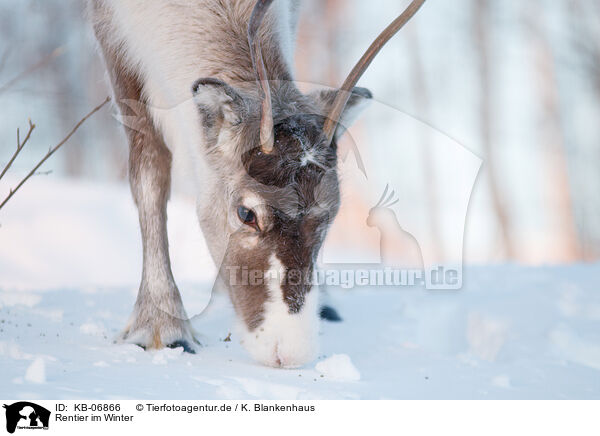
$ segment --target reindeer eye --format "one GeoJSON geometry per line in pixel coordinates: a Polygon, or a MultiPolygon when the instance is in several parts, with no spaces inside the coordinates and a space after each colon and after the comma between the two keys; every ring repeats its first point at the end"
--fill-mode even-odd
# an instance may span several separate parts
{"type": "Polygon", "coordinates": [[[251,210],[243,206],[238,206],[237,213],[239,218],[241,222],[257,230],[259,230],[257,221],[255,213],[251,210]]]}

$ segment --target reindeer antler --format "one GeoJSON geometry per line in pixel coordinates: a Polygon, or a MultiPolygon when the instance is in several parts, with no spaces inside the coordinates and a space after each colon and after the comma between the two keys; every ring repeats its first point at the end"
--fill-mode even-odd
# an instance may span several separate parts
{"type": "Polygon", "coordinates": [[[248,26],[248,41],[250,49],[253,67],[257,75],[257,78],[260,83],[262,102],[260,128],[260,141],[262,151],[268,154],[272,152],[274,143],[273,132],[273,120],[271,96],[266,69],[262,55],[260,42],[256,36],[266,13],[273,0],[258,0],[253,10],[248,26]]]}
{"type": "Polygon", "coordinates": [[[352,70],[344,82],[337,95],[331,110],[324,124],[324,132],[330,145],[333,138],[335,130],[345,107],[349,99],[351,91],[384,45],[412,18],[424,3],[426,0],[413,0],[403,13],[394,20],[374,41],[352,70]]]}

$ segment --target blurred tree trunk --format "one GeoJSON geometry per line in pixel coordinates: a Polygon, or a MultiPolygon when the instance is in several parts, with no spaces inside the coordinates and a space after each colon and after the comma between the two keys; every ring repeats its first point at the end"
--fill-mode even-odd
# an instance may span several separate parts
{"type": "Polygon", "coordinates": [[[324,21],[319,25],[326,30],[326,46],[329,51],[329,55],[333,52],[334,56],[327,56],[327,54],[322,58],[329,60],[326,63],[327,72],[326,77],[329,85],[335,87],[340,86],[343,78],[340,78],[339,53],[339,47],[338,40],[340,37],[340,21],[344,18],[343,3],[341,0],[323,0],[325,12],[322,16],[324,21]]]}
{"type": "MultiPolygon", "coordinates": [[[[60,64],[54,64],[47,70],[47,78],[53,83],[58,99],[55,115],[62,131],[66,131],[72,122],[80,111],[80,99],[77,92],[83,84],[79,83],[73,83],[72,71],[81,71],[82,57],[65,56],[60,64]]],[[[75,4],[72,8],[63,7],[57,8],[50,4],[40,6],[50,22],[62,29],[69,29],[77,23],[83,13],[83,6],[75,4]]],[[[70,177],[78,178],[84,175],[84,168],[87,152],[80,144],[73,144],[63,150],[64,167],[66,174],[70,177]]],[[[59,44],[64,45],[68,38],[67,30],[61,30],[54,35],[59,44]]],[[[78,142],[76,137],[73,142],[78,142]]]]}
{"type": "Polygon", "coordinates": [[[476,0],[474,13],[475,35],[478,46],[478,62],[481,87],[480,92],[480,124],[484,167],[488,181],[494,212],[498,221],[505,256],[510,259],[515,259],[516,251],[512,239],[512,228],[510,219],[507,209],[507,202],[499,185],[493,141],[493,115],[494,105],[492,93],[493,91],[491,63],[493,57],[490,37],[491,17],[490,13],[491,0],[476,0]]]}
{"type": "Polygon", "coordinates": [[[580,56],[584,66],[584,73],[588,74],[594,85],[596,92],[600,97],[600,3],[580,0],[570,0],[568,7],[571,23],[571,28],[575,33],[572,37],[572,43],[578,55],[580,56]]]}
{"type": "Polygon", "coordinates": [[[524,6],[524,21],[529,32],[535,72],[535,79],[540,107],[539,140],[542,147],[542,164],[545,168],[546,189],[545,196],[549,204],[547,210],[554,219],[553,225],[556,232],[554,236],[556,252],[548,255],[552,260],[563,262],[569,262],[581,259],[581,252],[575,223],[565,148],[564,132],[563,132],[554,58],[551,46],[545,31],[543,20],[542,9],[537,1],[534,5],[528,1],[524,6]]]}
{"type": "MultiPolygon", "coordinates": [[[[600,3],[581,0],[570,0],[567,5],[570,35],[570,47],[569,56],[575,55],[574,68],[583,81],[591,84],[596,103],[596,111],[600,112],[600,3]]],[[[600,254],[599,248],[600,236],[600,224],[596,218],[597,202],[591,204],[587,203],[578,206],[584,210],[583,225],[579,226],[579,239],[582,258],[587,261],[596,260],[600,254]]],[[[594,191],[598,184],[598,174],[589,174],[587,179],[583,183],[585,189],[594,191]]],[[[592,166],[600,167],[600,148],[596,147],[587,159],[592,159],[585,164],[592,166]]]]}
{"type": "Polygon", "coordinates": [[[298,30],[298,40],[296,58],[296,65],[297,73],[301,81],[306,81],[310,82],[325,81],[324,85],[335,87],[341,85],[339,74],[339,22],[344,18],[343,9],[344,3],[340,0],[309,0],[301,9],[304,19],[300,20],[298,30]]]}
{"type": "MultiPolygon", "coordinates": [[[[57,73],[54,77],[55,85],[59,95],[61,96],[62,103],[58,105],[56,113],[60,121],[61,129],[66,130],[71,123],[75,116],[76,111],[78,107],[77,101],[70,100],[72,95],[69,91],[69,87],[64,77],[57,73]]],[[[63,155],[64,163],[64,168],[67,176],[75,178],[81,178],[84,174],[84,166],[86,155],[86,151],[81,144],[72,144],[71,146],[65,147],[63,155]]]]}
{"type": "MultiPolygon", "coordinates": [[[[428,215],[428,226],[433,248],[433,258],[438,262],[442,262],[444,258],[444,248],[440,230],[439,219],[440,217],[438,199],[436,190],[437,186],[436,172],[434,166],[434,157],[432,153],[431,138],[428,129],[422,127],[419,131],[420,137],[420,154],[424,179],[423,179],[428,215]]],[[[414,25],[408,28],[410,65],[411,69],[413,97],[417,114],[420,118],[427,119],[430,112],[430,101],[421,54],[418,27],[414,25]]]]}

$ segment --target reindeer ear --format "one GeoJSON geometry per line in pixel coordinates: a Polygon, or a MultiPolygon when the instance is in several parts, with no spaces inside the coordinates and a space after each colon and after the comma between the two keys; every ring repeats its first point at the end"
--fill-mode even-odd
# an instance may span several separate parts
{"type": "MultiPolygon", "coordinates": [[[[348,102],[340,119],[335,134],[336,139],[340,137],[356,120],[362,112],[369,104],[372,98],[372,94],[368,89],[360,87],[354,87],[349,98],[348,102]]],[[[320,109],[323,116],[329,114],[339,90],[321,90],[311,93],[310,95],[320,109]]]]}
{"type": "Polygon", "coordinates": [[[220,80],[213,78],[200,78],[192,85],[192,91],[196,105],[204,117],[205,127],[212,128],[217,124],[224,122],[230,125],[239,124],[243,119],[248,111],[247,105],[243,97],[237,90],[220,80]]]}

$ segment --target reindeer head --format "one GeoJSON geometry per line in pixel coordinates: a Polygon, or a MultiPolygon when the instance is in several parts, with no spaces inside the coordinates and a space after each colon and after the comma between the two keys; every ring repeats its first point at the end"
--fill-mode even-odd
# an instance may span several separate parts
{"type": "Polygon", "coordinates": [[[272,366],[293,367],[309,361],[316,351],[318,291],[311,286],[314,263],[326,233],[338,210],[340,201],[337,170],[337,139],[372,95],[367,89],[353,87],[382,45],[417,11],[407,12],[380,36],[338,91],[321,91],[306,95],[302,94],[289,79],[268,80],[257,31],[272,0],[258,0],[248,26],[248,39],[253,67],[258,80],[251,83],[231,84],[212,78],[200,78],[193,86],[194,99],[201,115],[206,147],[205,153],[214,172],[214,179],[207,190],[199,215],[211,253],[220,266],[220,279],[226,287],[242,325],[243,343],[257,360],[272,366]]]}

